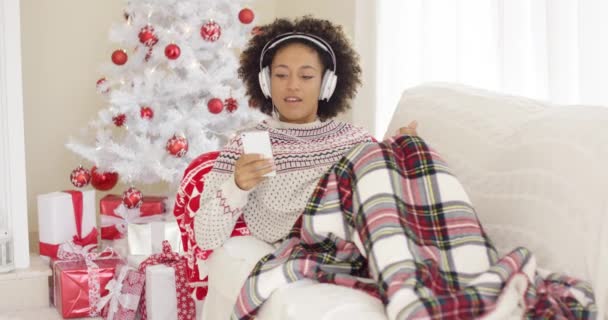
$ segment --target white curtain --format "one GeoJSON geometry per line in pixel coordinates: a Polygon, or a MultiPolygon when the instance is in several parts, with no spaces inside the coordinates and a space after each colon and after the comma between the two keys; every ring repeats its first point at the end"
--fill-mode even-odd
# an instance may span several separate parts
{"type": "Polygon", "coordinates": [[[455,82],[505,93],[519,95],[560,104],[583,104],[608,105],[608,1],[604,0],[377,0],[377,84],[376,133],[381,134],[385,130],[403,89],[431,81],[455,82]]]}

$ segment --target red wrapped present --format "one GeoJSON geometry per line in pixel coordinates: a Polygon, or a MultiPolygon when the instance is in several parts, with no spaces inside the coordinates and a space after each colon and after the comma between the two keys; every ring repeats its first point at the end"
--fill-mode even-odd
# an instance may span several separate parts
{"type": "Polygon", "coordinates": [[[127,230],[128,224],[134,223],[143,224],[163,220],[163,215],[166,211],[164,202],[167,197],[149,196],[143,196],[143,203],[139,208],[133,209],[127,209],[122,202],[122,198],[117,195],[108,195],[100,200],[101,224],[101,238],[105,240],[115,240],[124,238],[127,230]]]}
{"type": "Polygon", "coordinates": [[[165,240],[163,243],[163,253],[154,254],[140,264],[139,271],[146,274],[146,285],[140,303],[139,310],[141,314],[141,320],[147,320],[149,316],[151,320],[172,318],[183,320],[195,320],[196,316],[195,305],[194,301],[190,295],[187,287],[186,260],[177,253],[172,251],[169,242],[165,240]],[[164,301],[168,295],[169,290],[174,291],[175,301],[164,301]],[[153,299],[152,303],[148,304],[146,302],[148,298],[153,299]],[[176,314],[168,314],[168,312],[175,312],[176,314]]]}
{"type": "Polygon", "coordinates": [[[97,306],[98,310],[102,308],[102,317],[106,320],[131,320],[135,319],[139,302],[142,295],[145,282],[145,274],[124,264],[117,269],[115,278],[110,281],[105,288],[110,292],[105,297],[101,298],[97,306]]]}
{"type": "Polygon", "coordinates": [[[63,318],[70,318],[91,317],[98,316],[100,311],[97,307],[100,298],[106,295],[109,292],[105,288],[108,282],[114,278],[115,271],[117,266],[122,263],[121,259],[113,255],[99,257],[97,254],[89,253],[84,258],[69,260],[53,260],[54,293],[55,305],[63,318]]]}
{"type": "Polygon", "coordinates": [[[68,247],[72,248],[77,247],[81,250],[92,251],[97,245],[97,235],[95,205],[95,191],[80,191],[70,190],[68,191],[50,193],[38,196],[39,243],[40,255],[55,259],[57,258],[57,254],[61,247],[68,247]]]}

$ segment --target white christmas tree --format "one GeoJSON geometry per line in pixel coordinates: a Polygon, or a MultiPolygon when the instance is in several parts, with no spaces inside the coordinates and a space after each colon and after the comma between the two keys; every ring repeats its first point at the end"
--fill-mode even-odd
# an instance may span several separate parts
{"type": "MultiPolygon", "coordinates": [[[[110,32],[110,39],[117,47],[107,64],[102,67],[103,77],[97,83],[98,91],[108,98],[108,106],[99,112],[98,118],[90,123],[84,134],[95,132],[95,142],[87,144],[70,137],[68,148],[94,164],[98,175],[110,175],[117,173],[120,180],[128,185],[152,184],[164,181],[170,186],[169,191],[175,190],[188,164],[200,154],[220,148],[238,128],[261,119],[261,113],[249,108],[244,88],[237,75],[239,49],[245,45],[252,33],[254,15],[243,0],[130,0],[124,12],[125,22],[113,25],[110,32]]],[[[74,178],[86,177],[81,168],[72,178],[74,185],[74,178]]]]}

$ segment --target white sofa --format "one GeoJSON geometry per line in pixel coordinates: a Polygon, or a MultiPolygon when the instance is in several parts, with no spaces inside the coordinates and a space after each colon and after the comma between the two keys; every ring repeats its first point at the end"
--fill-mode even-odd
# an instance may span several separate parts
{"type": "MultiPolygon", "coordinates": [[[[565,272],[588,281],[593,285],[599,307],[599,319],[608,319],[605,315],[608,299],[608,108],[587,106],[555,106],[524,98],[501,95],[452,84],[427,84],[404,92],[387,131],[392,134],[399,127],[415,119],[419,121],[419,134],[446,159],[467,190],[485,229],[501,254],[517,246],[526,246],[536,254],[539,266],[545,269],[565,272]]],[[[332,319],[386,319],[381,302],[359,291],[332,285],[301,281],[274,293],[261,309],[257,320],[332,319]]],[[[203,320],[219,320],[228,318],[238,292],[249,271],[259,258],[272,251],[272,247],[249,236],[231,239],[208,260],[209,292],[203,311],[203,320]]]]}

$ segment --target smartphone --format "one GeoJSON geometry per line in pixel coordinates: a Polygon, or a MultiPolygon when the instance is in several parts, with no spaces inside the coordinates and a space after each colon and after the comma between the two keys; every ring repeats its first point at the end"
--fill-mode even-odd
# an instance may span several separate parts
{"type": "MultiPolygon", "coordinates": [[[[255,153],[256,154],[262,154],[265,158],[272,159],[273,157],[271,144],[268,131],[249,131],[241,133],[241,140],[243,144],[244,153],[247,154],[255,153]]],[[[271,177],[276,176],[276,171],[272,171],[272,172],[265,174],[266,177],[271,177]]]]}

